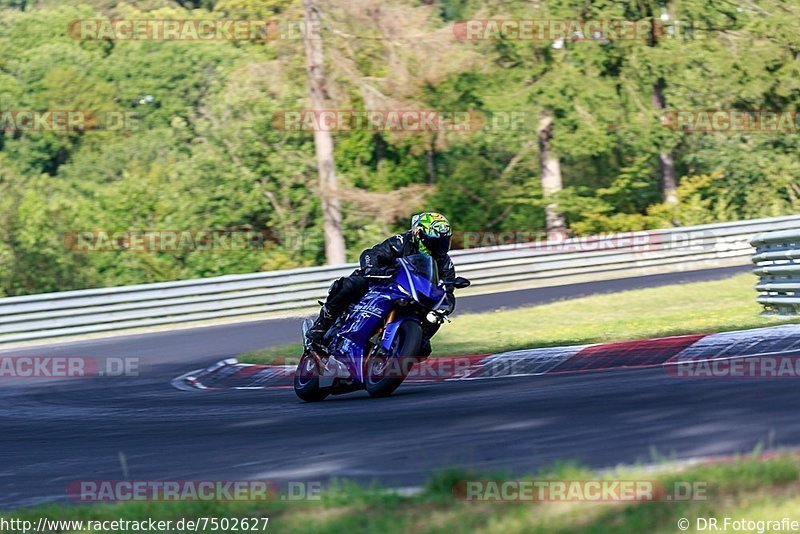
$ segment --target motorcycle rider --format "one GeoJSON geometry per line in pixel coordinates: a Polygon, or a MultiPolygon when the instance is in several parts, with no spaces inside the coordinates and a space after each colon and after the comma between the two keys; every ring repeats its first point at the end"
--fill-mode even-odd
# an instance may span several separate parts
{"type": "MultiPolygon", "coordinates": [[[[364,250],[360,256],[360,268],[356,269],[351,275],[337,279],[330,287],[327,299],[322,306],[319,316],[307,333],[307,337],[313,344],[320,346],[324,335],[333,324],[338,316],[346,310],[349,305],[359,301],[369,290],[369,275],[388,275],[396,271],[398,258],[420,253],[432,256],[437,261],[439,279],[446,282],[452,281],[456,277],[454,265],[448,254],[452,235],[450,223],[443,215],[435,212],[424,212],[412,217],[411,227],[409,231],[391,237],[369,249],[364,250]]],[[[426,358],[431,354],[430,339],[439,328],[438,324],[427,323],[423,327],[423,340],[419,356],[426,358]]],[[[455,297],[451,286],[447,288],[446,304],[442,311],[447,315],[453,312],[455,305],[455,297]]]]}

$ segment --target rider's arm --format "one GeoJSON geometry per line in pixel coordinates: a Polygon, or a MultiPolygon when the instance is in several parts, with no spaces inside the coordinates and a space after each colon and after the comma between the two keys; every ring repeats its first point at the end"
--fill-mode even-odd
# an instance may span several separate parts
{"type": "MultiPolygon", "coordinates": [[[[439,260],[440,266],[440,280],[447,282],[453,281],[456,277],[456,273],[454,265],[448,254],[443,259],[439,260]]],[[[448,315],[454,311],[456,299],[455,300],[454,290],[451,285],[447,291],[447,301],[448,305],[446,311],[448,315]]]]}
{"type": "Polygon", "coordinates": [[[391,237],[369,249],[364,250],[360,257],[360,268],[366,272],[383,268],[393,266],[397,258],[401,257],[405,243],[405,239],[404,235],[400,234],[391,237]]]}

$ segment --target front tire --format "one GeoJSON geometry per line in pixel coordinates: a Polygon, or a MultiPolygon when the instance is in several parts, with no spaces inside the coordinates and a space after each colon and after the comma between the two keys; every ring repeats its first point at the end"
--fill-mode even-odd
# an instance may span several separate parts
{"type": "Polygon", "coordinates": [[[393,346],[392,354],[388,355],[371,354],[366,361],[365,378],[365,388],[371,397],[385,397],[391,395],[402,383],[419,355],[423,334],[421,325],[415,321],[407,320],[402,323],[397,331],[393,346]],[[386,369],[391,370],[386,377],[386,369]]]}
{"type": "Polygon", "coordinates": [[[319,373],[316,360],[308,351],[303,356],[298,364],[294,377],[294,390],[297,396],[304,401],[309,402],[318,402],[323,400],[328,396],[328,392],[319,387],[319,373]]]}

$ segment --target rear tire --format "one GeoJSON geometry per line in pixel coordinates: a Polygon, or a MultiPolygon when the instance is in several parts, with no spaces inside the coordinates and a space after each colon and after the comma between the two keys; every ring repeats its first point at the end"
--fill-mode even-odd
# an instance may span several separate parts
{"type": "Polygon", "coordinates": [[[316,360],[310,353],[306,352],[303,356],[298,364],[294,377],[294,389],[297,396],[304,401],[309,402],[318,402],[323,400],[328,396],[328,392],[319,387],[319,375],[316,360]]]}
{"type": "Polygon", "coordinates": [[[365,365],[365,388],[371,397],[385,397],[391,395],[402,383],[419,355],[423,334],[420,324],[410,319],[402,323],[396,334],[393,354],[388,356],[375,354],[369,356],[365,365]],[[389,376],[383,376],[388,366],[390,370],[389,376]]]}

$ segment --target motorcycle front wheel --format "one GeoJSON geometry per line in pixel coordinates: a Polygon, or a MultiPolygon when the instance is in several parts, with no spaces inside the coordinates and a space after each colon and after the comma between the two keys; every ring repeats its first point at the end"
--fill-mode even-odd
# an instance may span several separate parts
{"type": "Polygon", "coordinates": [[[316,360],[312,354],[306,352],[303,356],[298,364],[294,377],[294,390],[297,396],[304,401],[309,402],[316,402],[324,400],[327,396],[328,392],[319,387],[319,373],[316,360]]]}
{"type": "Polygon", "coordinates": [[[406,377],[419,354],[423,336],[421,324],[408,319],[401,324],[395,336],[390,355],[371,354],[366,361],[365,376],[365,388],[371,397],[386,397],[395,391],[406,377]]]}

